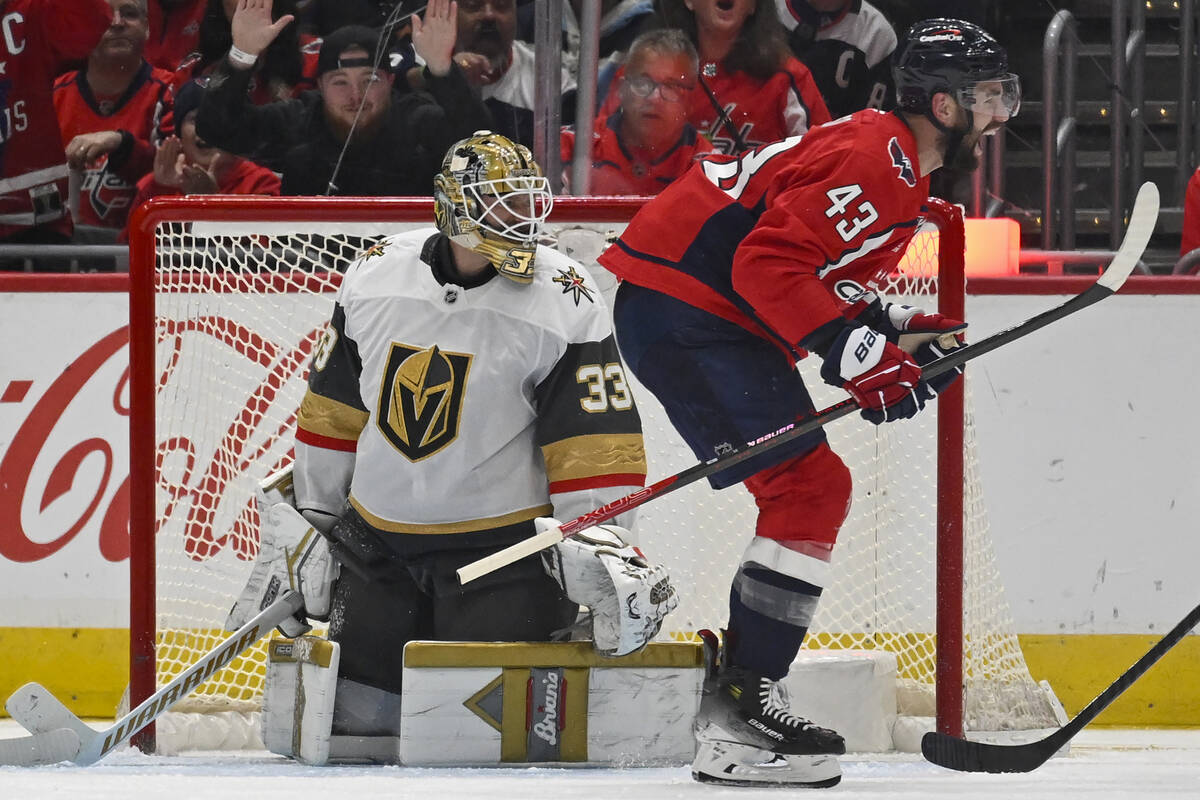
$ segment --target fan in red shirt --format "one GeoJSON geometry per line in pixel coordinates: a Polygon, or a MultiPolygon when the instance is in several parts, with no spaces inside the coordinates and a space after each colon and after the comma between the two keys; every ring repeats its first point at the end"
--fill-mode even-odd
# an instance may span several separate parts
{"type": "Polygon", "coordinates": [[[113,14],[105,0],[77,0],[67,3],[44,0],[8,0],[2,4],[3,17],[0,21],[0,130],[0,242],[60,243],[68,241],[72,231],[72,221],[67,210],[68,173],[52,99],[53,78],[75,62],[85,60],[111,22],[113,14]]]}
{"type": "MultiPolygon", "coordinates": [[[[663,29],[640,35],[632,45],[618,90],[622,106],[599,124],[593,134],[591,156],[592,166],[586,193],[596,195],[655,195],[690,168],[698,157],[713,149],[687,120],[687,99],[691,90],[695,88],[698,68],[696,51],[685,35],[675,29],[663,29]]],[[[575,131],[565,128],[561,138],[563,164],[569,164],[574,155],[575,131]]]]}
{"type": "Polygon", "coordinates": [[[161,114],[172,73],[154,68],[142,57],[147,34],[146,0],[107,0],[114,13],[113,22],[89,57],[85,69],[64,74],[54,84],[54,102],[70,168],[84,171],[80,190],[78,223],[117,230],[124,227],[138,180],[152,168],[154,151],[150,138],[161,114]]]}
{"type": "Polygon", "coordinates": [[[206,10],[207,0],[148,0],[149,35],[144,54],[153,66],[173,72],[190,53],[196,50],[200,33],[200,25],[206,10]]]}
{"type": "MultiPolygon", "coordinates": [[[[697,88],[691,93],[688,119],[711,143],[717,152],[733,154],[790,136],[801,134],[831,118],[813,78],[806,67],[791,54],[773,4],[756,0],[662,0],[661,11],[667,26],[682,29],[696,45],[701,66],[697,88]]],[[[617,105],[616,92],[610,92],[600,116],[607,116],[617,105]]]]}
{"type": "MultiPolygon", "coordinates": [[[[659,398],[673,424],[702,462],[784,428],[815,409],[795,363],[805,350],[820,355],[822,380],[848,391],[868,420],[876,424],[912,416],[958,376],[950,372],[924,381],[921,366],[940,356],[964,323],[882,300],[873,291],[899,260],[920,222],[931,173],[943,165],[973,170],[983,134],[998,129],[1018,110],[1020,92],[1003,48],[985,31],[965,21],[936,19],[914,24],[897,50],[893,71],[900,109],[892,114],[868,109],[734,158],[709,156],[642,208],[599,262],[622,279],[613,308],[621,355],[640,383],[659,398]],[[908,351],[899,346],[901,333],[919,339],[908,351]]],[[[829,576],[831,554],[851,497],[851,475],[819,429],[726,468],[709,480],[716,489],[743,482],[756,501],[759,516],[751,539],[731,584],[729,621],[717,672],[704,693],[695,727],[698,747],[692,774],[703,781],[828,786],[841,779],[836,756],[846,750],[842,737],[794,714],[778,687],[801,647],[829,576]]]]}
{"type": "MultiPolygon", "coordinates": [[[[138,182],[136,195],[131,207],[135,209],[153,197],[170,195],[213,194],[280,195],[281,179],[268,169],[248,160],[211,146],[197,136],[195,128],[196,113],[203,98],[204,89],[198,82],[189,82],[180,89],[176,98],[175,111],[181,121],[178,135],[166,138],[155,154],[153,171],[138,182]]],[[[127,238],[127,229],[122,235],[123,240],[127,238]]]]}

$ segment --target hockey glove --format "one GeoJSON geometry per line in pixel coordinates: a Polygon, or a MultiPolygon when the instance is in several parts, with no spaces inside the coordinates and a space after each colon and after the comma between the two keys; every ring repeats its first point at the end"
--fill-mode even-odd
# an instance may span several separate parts
{"type": "Polygon", "coordinates": [[[260,512],[261,527],[259,552],[247,583],[225,621],[225,630],[235,631],[272,603],[285,588],[295,589],[303,596],[305,608],[278,626],[279,631],[292,639],[311,630],[306,618],[327,619],[330,609],[332,586],[337,574],[337,565],[330,555],[328,543],[295,508],[281,501],[260,512]]]}
{"type": "Polygon", "coordinates": [[[921,379],[921,369],[911,356],[889,341],[882,333],[865,326],[847,328],[837,336],[824,359],[821,375],[826,382],[846,389],[862,409],[862,417],[875,424],[912,417],[922,409],[929,394],[921,379]]]}
{"type": "MultiPolygon", "coordinates": [[[[678,605],[678,598],[665,567],[648,563],[640,551],[624,541],[629,532],[616,526],[604,525],[585,529],[542,552],[543,565],[571,601],[588,607],[592,616],[593,646],[600,655],[614,657],[623,656],[640,650],[656,635],[665,616],[678,605]]],[[[537,518],[536,525],[540,532],[561,524],[551,518],[537,518]]]]}
{"type": "Polygon", "coordinates": [[[909,353],[915,352],[918,347],[934,338],[949,334],[956,334],[966,329],[966,323],[937,313],[930,314],[917,307],[894,303],[884,303],[874,292],[863,293],[846,311],[847,317],[866,325],[884,334],[891,343],[896,344],[909,353]]]}
{"type": "MultiPolygon", "coordinates": [[[[927,342],[916,349],[913,354],[913,358],[923,368],[934,361],[945,356],[951,351],[958,348],[964,344],[962,337],[957,335],[948,335],[927,342]]],[[[931,399],[953,384],[963,373],[963,367],[959,366],[946,372],[931,378],[922,381],[928,391],[927,399],[931,399]]]]}

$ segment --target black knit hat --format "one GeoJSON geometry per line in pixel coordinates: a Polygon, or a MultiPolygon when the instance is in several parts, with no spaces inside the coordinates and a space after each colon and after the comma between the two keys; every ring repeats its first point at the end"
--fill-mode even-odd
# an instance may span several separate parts
{"type": "Polygon", "coordinates": [[[328,72],[347,67],[366,67],[373,66],[377,48],[380,43],[380,31],[360,25],[349,25],[337,29],[323,38],[318,57],[317,70],[318,77],[328,72]],[[360,48],[368,54],[366,59],[354,58],[346,60],[341,58],[342,52],[355,47],[360,48]]]}

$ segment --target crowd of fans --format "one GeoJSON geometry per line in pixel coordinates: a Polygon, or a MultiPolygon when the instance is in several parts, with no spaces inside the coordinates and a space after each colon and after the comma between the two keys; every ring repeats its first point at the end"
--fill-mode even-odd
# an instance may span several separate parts
{"type": "MultiPolygon", "coordinates": [[[[166,194],[425,195],[448,145],[480,129],[493,130],[533,146],[535,75],[533,0],[71,0],[7,0],[0,57],[8,60],[0,81],[0,244],[123,242],[131,211],[151,197],[166,194]]],[[[889,109],[894,101],[887,64],[897,36],[882,13],[864,0],[602,0],[598,81],[588,194],[655,195],[708,152],[738,153],[865,107],[889,109]]],[[[580,0],[563,0],[561,101],[563,163],[568,165],[576,147],[574,123],[580,40],[580,0]]]]}

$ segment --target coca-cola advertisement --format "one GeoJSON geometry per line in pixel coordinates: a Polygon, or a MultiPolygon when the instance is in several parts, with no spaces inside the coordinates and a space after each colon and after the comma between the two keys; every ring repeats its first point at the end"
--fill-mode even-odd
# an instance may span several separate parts
{"type": "MultiPolygon", "coordinates": [[[[130,382],[128,300],[120,281],[100,281],[114,291],[24,292],[0,295],[6,330],[47,331],[47,319],[56,321],[54,337],[33,336],[6,360],[0,379],[0,564],[5,578],[0,584],[7,625],[34,627],[125,627],[128,623],[130,382]]],[[[259,543],[255,490],[261,479],[290,463],[297,409],[304,390],[308,358],[332,306],[332,285],[327,293],[260,295],[243,291],[206,297],[204,309],[195,309],[196,292],[162,293],[155,330],[155,544],[160,622],[188,627],[219,625],[245,579],[259,543]]]]}

